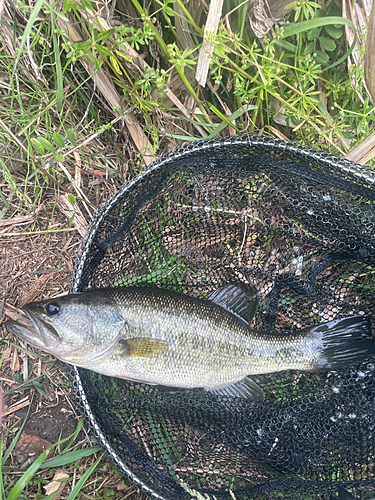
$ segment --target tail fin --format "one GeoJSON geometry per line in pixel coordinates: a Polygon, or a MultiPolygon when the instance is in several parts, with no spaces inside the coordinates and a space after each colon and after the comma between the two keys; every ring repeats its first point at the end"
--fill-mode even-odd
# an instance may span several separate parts
{"type": "Polygon", "coordinates": [[[363,315],[352,316],[342,319],[337,319],[314,328],[313,335],[322,335],[323,348],[321,352],[322,357],[318,362],[318,367],[325,369],[337,369],[346,367],[352,364],[358,363],[375,355],[375,340],[371,335],[371,321],[369,316],[363,315]]]}

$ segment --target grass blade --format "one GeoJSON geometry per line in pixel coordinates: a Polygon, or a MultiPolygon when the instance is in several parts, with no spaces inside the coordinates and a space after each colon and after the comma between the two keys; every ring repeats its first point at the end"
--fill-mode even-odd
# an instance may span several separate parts
{"type": "Polygon", "coordinates": [[[52,459],[40,465],[40,469],[55,467],[60,467],[71,463],[81,459],[82,458],[89,456],[101,450],[100,446],[97,445],[92,447],[88,448],[81,449],[73,451],[52,459]]]}
{"type": "Polygon", "coordinates": [[[34,396],[34,394],[33,393],[30,404],[28,408],[26,416],[19,430],[6,451],[2,460],[2,465],[4,465],[10,454],[14,448],[18,440],[29,415],[33,400],[34,396]]]}
{"type": "Polygon", "coordinates": [[[45,1],[46,0],[38,0],[35,5],[35,6],[27,23],[26,27],[22,36],[20,44],[14,66],[14,71],[21,55],[23,47],[24,47],[26,40],[29,35],[33,25],[45,1]]]}
{"type": "Polygon", "coordinates": [[[235,128],[232,122],[238,118],[247,111],[250,110],[254,109],[257,107],[254,105],[247,105],[239,108],[233,113],[228,117],[225,117],[225,120],[224,120],[219,124],[215,127],[214,131],[206,138],[209,139],[213,138],[219,134],[219,132],[229,125],[230,126],[234,128],[235,128]]]}
{"type": "Polygon", "coordinates": [[[58,41],[57,36],[55,32],[55,26],[56,28],[55,20],[53,16],[53,1],[51,0],[50,1],[51,20],[53,39],[53,46],[54,56],[56,64],[56,75],[57,97],[57,111],[60,112],[62,108],[63,98],[63,84],[62,69],[58,41]]]}
{"type": "Polygon", "coordinates": [[[102,453],[102,454],[94,464],[85,472],[72,491],[68,497],[67,500],[74,500],[86,481],[94,471],[104,455],[104,453],[102,453]]]}
{"type": "Polygon", "coordinates": [[[2,453],[3,447],[4,435],[2,435],[0,443],[0,500],[5,500],[5,493],[3,480],[2,469],[2,453]]]}
{"type": "Polygon", "coordinates": [[[283,27],[283,31],[282,38],[284,38],[300,33],[319,27],[336,24],[339,25],[346,25],[350,27],[355,31],[355,27],[352,21],[341,17],[331,16],[326,17],[317,18],[297,23],[292,23],[283,27]]]}
{"type": "MultiPolygon", "coordinates": [[[[67,445],[61,454],[62,454],[68,450],[72,445],[76,439],[83,425],[84,421],[84,417],[82,416],[78,423],[77,427],[72,436],[69,443],[67,445]]],[[[62,444],[61,441],[60,444],[62,444]]]]}
{"type": "Polygon", "coordinates": [[[352,44],[344,55],[336,61],[330,65],[326,67],[324,67],[324,71],[328,71],[327,70],[339,65],[343,62],[350,56],[354,49],[357,39],[356,33],[352,44]]]}

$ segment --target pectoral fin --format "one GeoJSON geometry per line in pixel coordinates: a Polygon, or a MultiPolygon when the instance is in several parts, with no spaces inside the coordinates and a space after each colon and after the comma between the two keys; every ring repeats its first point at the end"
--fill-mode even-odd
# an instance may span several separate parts
{"type": "Polygon", "coordinates": [[[167,342],[162,340],[150,338],[145,338],[139,337],[125,340],[123,338],[120,342],[124,349],[124,356],[140,357],[147,358],[154,358],[167,350],[169,346],[167,342]]]}

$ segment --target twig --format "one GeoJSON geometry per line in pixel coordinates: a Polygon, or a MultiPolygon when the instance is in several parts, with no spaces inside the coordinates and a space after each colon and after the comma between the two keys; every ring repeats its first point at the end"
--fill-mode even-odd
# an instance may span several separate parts
{"type": "Polygon", "coordinates": [[[27,401],[21,404],[18,404],[16,407],[12,408],[7,411],[3,413],[3,417],[4,416],[8,415],[25,407],[30,405],[30,401],[27,401]]]}

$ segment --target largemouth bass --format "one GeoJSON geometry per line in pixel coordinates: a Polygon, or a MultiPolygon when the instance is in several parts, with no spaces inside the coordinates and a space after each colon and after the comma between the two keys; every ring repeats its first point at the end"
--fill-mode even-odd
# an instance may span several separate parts
{"type": "Polygon", "coordinates": [[[340,368],[375,355],[375,343],[371,337],[370,318],[364,315],[341,318],[309,328],[299,330],[295,333],[275,336],[257,331],[249,326],[256,307],[256,298],[237,285],[227,285],[204,299],[195,298],[176,292],[154,288],[106,288],[27,304],[22,308],[34,326],[27,328],[12,320],[6,321],[6,328],[32,345],[54,355],[63,361],[107,375],[145,383],[184,388],[202,388],[219,391],[230,387],[234,395],[261,397],[256,385],[248,380],[247,375],[262,374],[291,369],[310,371],[340,368]]]}

